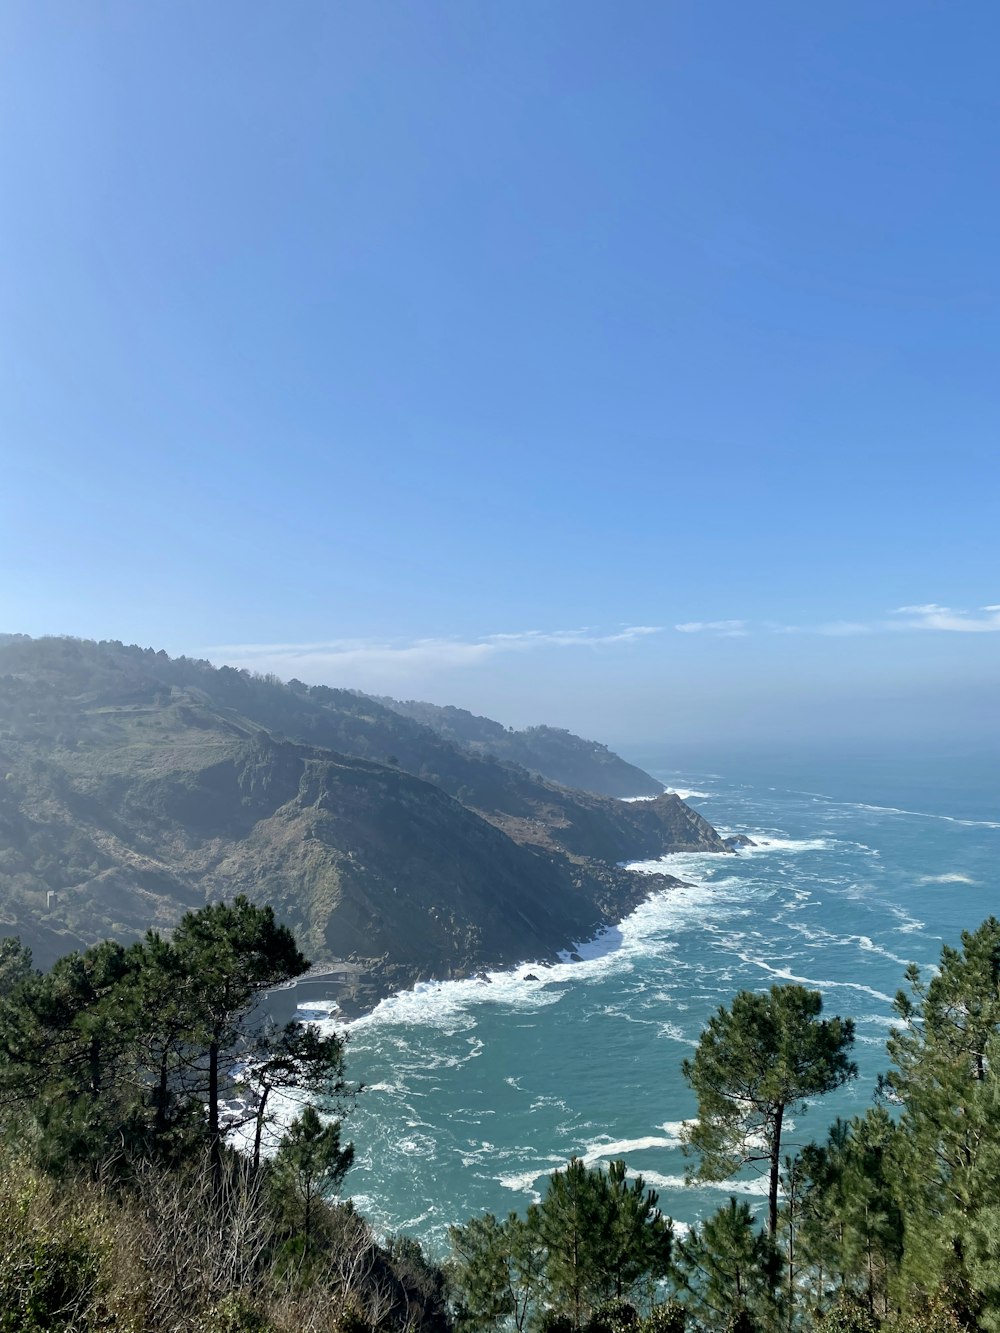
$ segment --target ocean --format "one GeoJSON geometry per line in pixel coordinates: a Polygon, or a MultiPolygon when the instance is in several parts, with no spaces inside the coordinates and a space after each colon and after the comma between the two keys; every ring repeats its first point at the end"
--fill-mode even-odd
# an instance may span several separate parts
{"type": "MultiPolygon", "coordinates": [[[[740,760],[705,771],[662,768],[647,754],[644,765],[725,833],[746,833],[759,845],[733,856],[679,853],[637,868],[674,874],[691,885],[656,894],[620,924],[578,950],[584,961],[512,969],[481,980],[427,984],[391,998],[349,1025],[348,1074],[367,1085],[344,1127],[357,1155],[344,1188],[380,1233],[406,1232],[442,1255],[449,1225],[487,1210],[503,1215],[539,1198],[547,1176],[575,1155],[593,1164],[620,1158],[659,1193],[661,1209],[688,1226],[737,1193],[760,1206],[765,1182],[751,1176],[709,1187],[686,1185],[679,1131],[696,1106],[680,1070],[708,1017],[738,990],[794,981],[822,991],[825,1012],[855,1019],[858,1078],[786,1123],[786,1149],[822,1137],[835,1117],[862,1113],[887,1062],[884,1046],[907,962],[933,966],[941,947],[1000,909],[1000,804],[992,760],[952,756],[929,764],[909,755],[820,763],[740,760]]],[[[326,1022],[321,1013],[302,1007],[300,1016],[326,1022]]]]}

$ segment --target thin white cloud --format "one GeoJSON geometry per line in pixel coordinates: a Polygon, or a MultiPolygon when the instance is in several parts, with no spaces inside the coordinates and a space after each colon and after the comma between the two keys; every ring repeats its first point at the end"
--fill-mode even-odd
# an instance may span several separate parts
{"type": "Polygon", "coordinates": [[[950,632],[1000,632],[1000,605],[994,604],[981,607],[975,612],[952,608],[933,603],[897,607],[891,614],[898,619],[892,623],[895,628],[934,630],[950,632]]]}
{"type": "Polygon", "coordinates": [[[633,642],[662,631],[659,626],[624,626],[617,631],[603,632],[588,628],[553,631],[530,630],[514,633],[499,633],[472,640],[427,637],[406,642],[345,639],[306,643],[242,644],[217,645],[203,650],[210,660],[257,671],[271,672],[286,679],[293,677],[361,684],[375,680],[405,681],[408,676],[474,666],[501,654],[530,652],[547,647],[578,647],[596,649],[633,642]]]}
{"type": "Polygon", "coordinates": [[[712,637],[744,637],[759,629],[770,634],[793,635],[819,635],[827,637],[852,637],[892,631],[927,630],[946,632],[1000,632],[1000,603],[981,606],[973,612],[932,603],[923,603],[899,607],[888,613],[888,619],[866,621],[845,619],[807,624],[792,624],[775,620],[750,621],[745,619],[692,621],[674,624],[674,630],[687,634],[702,634],[712,637]]]}
{"type": "Polygon", "coordinates": [[[694,621],[675,624],[674,629],[685,634],[705,633],[721,637],[742,637],[748,633],[746,621],[741,619],[729,619],[713,621],[694,621]]]}
{"type": "MultiPolygon", "coordinates": [[[[502,655],[527,654],[548,649],[578,648],[598,651],[637,642],[663,632],[663,625],[625,625],[607,631],[592,627],[556,630],[533,629],[484,635],[474,639],[431,637],[407,640],[336,639],[316,642],[227,644],[204,649],[204,655],[217,662],[278,675],[346,685],[404,687],[409,679],[478,666],[502,655]]],[[[744,638],[757,629],[770,634],[851,637],[893,631],[1000,632],[1000,603],[985,605],[972,612],[930,602],[898,607],[883,620],[840,620],[797,625],[771,620],[755,622],[742,618],[680,622],[672,626],[676,632],[713,638],[744,638]]]]}
{"type": "Polygon", "coordinates": [[[538,645],[575,646],[596,646],[630,641],[661,632],[662,626],[627,626],[615,632],[601,633],[588,628],[563,631],[525,631],[518,633],[500,633],[484,637],[482,642],[491,645],[497,649],[516,649],[531,648],[538,645]]]}

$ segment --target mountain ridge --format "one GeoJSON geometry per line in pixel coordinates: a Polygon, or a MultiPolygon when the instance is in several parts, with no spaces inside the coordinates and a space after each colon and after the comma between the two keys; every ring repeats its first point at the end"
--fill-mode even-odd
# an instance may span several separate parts
{"type": "Polygon", "coordinates": [[[378,701],[397,713],[423,723],[448,740],[475,753],[488,754],[507,760],[560,785],[616,798],[653,797],[663,793],[663,785],[641,769],[627,762],[603,744],[585,739],[565,729],[539,725],[516,730],[491,719],[451,705],[442,706],[415,700],[400,701],[387,696],[374,696],[378,701]]]}
{"type": "Polygon", "coordinates": [[[107,935],[132,939],[151,926],[168,929],[184,909],[241,892],[273,904],[316,958],[355,956],[370,960],[383,988],[420,977],[462,975],[484,967],[552,957],[637,905],[655,885],[616,864],[673,850],[727,850],[711,826],[673,794],[635,803],[569,790],[491,756],[469,754],[425,726],[354,692],[283,682],[111,642],[2,636],[0,645],[0,933],[19,933],[43,961],[107,935]]]}

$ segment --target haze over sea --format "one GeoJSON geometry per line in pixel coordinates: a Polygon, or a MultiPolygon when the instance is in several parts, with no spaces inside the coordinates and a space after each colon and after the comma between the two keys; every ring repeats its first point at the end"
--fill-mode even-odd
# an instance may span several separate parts
{"type": "Polygon", "coordinates": [[[404,1231],[441,1250],[448,1225],[488,1209],[502,1215],[537,1198],[548,1174],[576,1155],[593,1164],[621,1157],[659,1191],[662,1209],[687,1225],[719,1206],[731,1191],[759,1199],[763,1184],[752,1178],[708,1188],[687,1188],[678,1131],[695,1104],[679,1070],[710,1014],[739,990],[792,980],[821,990],[826,1011],[856,1019],[858,1080],[814,1107],[787,1132],[787,1147],[821,1137],[834,1117],[861,1113],[870,1101],[892,1019],[891,1003],[908,961],[933,965],[942,945],[996,911],[1000,829],[995,763],[981,757],[919,762],[904,754],[817,764],[740,760],[715,771],[669,769],[652,753],[642,757],[649,771],[683,795],[723,833],[746,832],[760,845],[735,856],[678,854],[640,867],[679,875],[691,885],[654,896],[617,927],[579,950],[585,961],[495,973],[491,979],[430,984],[391,998],[350,1026],[349,1071],[368,1086],[346,1128],[358,1154],[345,1188],[380,1231],[404,1231]]]}

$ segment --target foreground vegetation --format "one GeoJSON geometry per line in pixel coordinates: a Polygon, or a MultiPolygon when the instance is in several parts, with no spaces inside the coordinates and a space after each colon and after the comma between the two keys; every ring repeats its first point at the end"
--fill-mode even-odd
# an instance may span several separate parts
{"type": "Polygon", "coordinates": [[[575,1160],[551,1177],[541,1203],[501,1220],[489,1214],[452,1229],[452,1258],[438,1268],[408,1239],[379,1240],[338,1190],[352,1156],[330,1109],[349,1104],[341,1041],[296,1027],[270,1028],[259,1019],[257,998],[307,965],[290,934],[267,909],[240,900],[187,914],[169,941],[152,932],[129,949],[110,942],[68,957],[41,976],[16,940],[0,944],[0,1331],[128,1329],[129,1333],[367,1333],[510,1329],[522,1333],[783,1333],[931,1333],[1000,1327],[1000,923],[991,918],[943,956],[929,983],[910,968],[876,1103],[864,1115],[834,1123],[825,1140],[788,1154],[782,1131],[789,1115],[853,1075],[851,1021],[823,1016],[819,994],[794,985],[742,993],[712,1017],[685,1072],[699,1103],[686,1137],[693,1178],[721,1181],[740,1168],[761,1170],[768,1187],[763,1219],[735,1198],[688,1232],[662,1215],[655,1195],[619,1161],[603,1172],[575,1160]],[[298,1099],[299,1112],[283,1130],[273,1116],[277,1097],[298,1099]]]}
{"type": "Polygon", "coordinates": [[[641,1179],[626,1187],[622,1163],[599,1182],[578,1163],[552,1177],[547,1197],[524,1217],[478,1219],[452,1231],[455,1260],[452,1278],[459,1318],[476,1331],[508,1326],[597,1333],[699,1331],[827,1330],[832,1333],[940,1333],[960,1329],[1000,1330],[1000,922],[990,917],[976,932],[963,934],[961,949],[944,948],[938,971],[926,985],[913,967],[895,1004],[899,1022],[887,1044],[892,1068],[882,1077],[875,1106],[850,1121],[837,1120],[823,1142],[782,1154],[784,1118],[853,1075],[851,1021],[822,1018],[820,995],[798,986],[774,986],[766,994],[743,992],[712,1018],[684,1072],[698,1097],[698,1115],[686,1131],[692,1178],[719,1182],[741,1168],[761,1170],[768,1187],[764,1225],[736,1197],[685,1235],[660,1216],[651,1192],[640,1201],[641,1179]]]}
{"type": "Polygon", "coordinates": [[[0,1331],[125,1329],[130,1333],[251,1333],[389,1328],[447,1328],[442,1278],[409,1240],[380,1244],[351,1205],[334,1199],[352,1156],[336,1119],[321,1119],[313,1103],[344,1104],[355,1092],[344,1082],[342,1041],[296,1025],[268,1026],[255,1005],[261,992],[306,970],[307,962],[271,910],[238,898],[232,906],[214,905],[185,915],[169,942],[153,932],[128,949],[112,941],[61,959],[47,975],[34,972],[28,952],[12,939],[0,944],[0,1110],[3,1134],[0,1174],[0,1331]],[[282,1131],[274,1114],[277,1094],[300,1105],[290,1125],[282,1131]]]}

